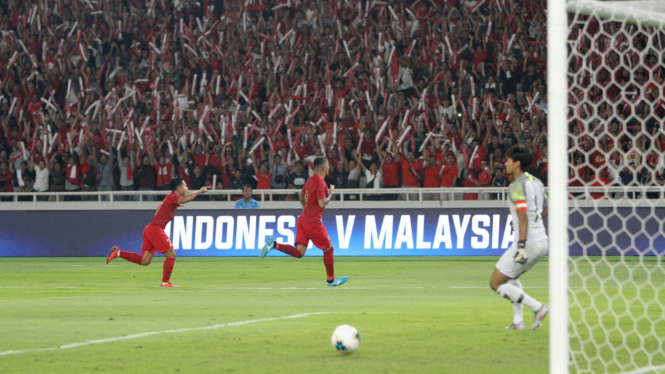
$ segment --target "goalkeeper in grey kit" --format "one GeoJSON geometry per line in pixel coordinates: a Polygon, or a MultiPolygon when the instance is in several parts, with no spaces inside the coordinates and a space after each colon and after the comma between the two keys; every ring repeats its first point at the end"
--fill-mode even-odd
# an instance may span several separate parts
{"type": "Polygon", "coordinates": [[[514,241],[512,245],[501,257],[497,263],[490,280],[490,287],[501,296],[512,302],[514,313],[513,323],[506,329],[524,330],[525,326],[522,314],[522,308],[525,304],[534,311],[534,320],[531,331],[539,327],[549,311],[548,306],[534,299],[525,293],[519,280],[519,276],[530,269],[548,252],[548,240],[542,218],[547,215],[547,199],[542,182],[526,172],[532,161],[532,153],[528,148],[521,145],[510,147],[507,153],[507,160],[505,164],[507,174],[513,177],[513,182],[509,185],[510,210],[513,220],[514,241]]]}

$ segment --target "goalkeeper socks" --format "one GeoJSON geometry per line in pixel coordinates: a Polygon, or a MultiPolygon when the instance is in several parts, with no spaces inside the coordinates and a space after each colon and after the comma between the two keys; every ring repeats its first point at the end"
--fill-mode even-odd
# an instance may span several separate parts
{"type": "MultiPolygon", "coordinates": [[[[520,303],[514,303],[513,301],[512,305],[514,312],[513,324],[518,324],[523,321],[523,305],[520,303]]],[[[518,279],[512,279],[514,280],[510,280],[506,283],[516,287],[521,290],[523,290],[521,283],[518,279]]]]}
{"type": "Polygon", "coordinates": [[[333,255],[334,247],[331,246],[329,250],[328,251],[324,251],[323,255],[323,259],[326,270],[328,283],[331,283],[334,279],[334,260],[333,255]]]}
{"type": "Polygon", "coordinates": [[[303,256],[304,255],[293,246],[287,244],[275,243],[275,249],[276,249],[293,257],[300,258],[302,258],[303,256]]]}
{"type": "Polygon", "coordinates": [[[142,257],[140,254],[136,253],[123,251],[119,251],[119,257],[120,257],[128,261],[141,265],[142,261],[142,257]]]}
{"type": "Polygon", "coordinates": [[[513,285],[507,283],[502,285],[497,289],[497,293],[501,296],[510,300],[511,302],[525,305],[535,311],[541,308],[542,304],[529,296],[517,287],[513,285]]]}
{"type": "Polygon", "coordinates": [[[173,270],[175,259],[174,257],[166,257],[163,267],[163,277],[162,282],[164,283],[169,282],[171,274],[173,270]]]}

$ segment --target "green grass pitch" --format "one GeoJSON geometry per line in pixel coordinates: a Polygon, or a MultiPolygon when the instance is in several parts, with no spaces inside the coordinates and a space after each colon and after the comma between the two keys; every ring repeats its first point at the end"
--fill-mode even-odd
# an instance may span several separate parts
{"type": "MultiPolygon", "coordinates": [[[[419,373],[544,373],[548,371],[548,321],[537,331],[504,331],[512,319],[512,305],[492,292],[487,284],[497,258],[411,258],[336,258],[336,275],[350,275],[349,283],[336,288],[325,287],[325,271],[321,258],[292,259],[288,258],[178,258],[171,281],[182,286],[178,289],[159,289],[163,258],[157,258],[149,267],[140,267],[117,258],[108,267],[101,258],[51,259],[0,259],[0,352],[20,351],[0,356],[0,373],[419,373]],[[329,343],[333,329],[344,323],[358,328],[362,340],[358,351],[350,355],[338,354],[329,343]],[[42,348],[60,347],[89,341],[97,342],[64,349],[36,350],[42,348]],[[132,336],[137,334],[181,329],[185,331],[132,336]],[[324,312],[289,319],[281,317],[324,312]]],[[[521,278],[526,292],[547,303],[547,261],[543,261],[521,278]]],[[[525,323],[530,326],[534,315],[525,307],[525,323]]]]}

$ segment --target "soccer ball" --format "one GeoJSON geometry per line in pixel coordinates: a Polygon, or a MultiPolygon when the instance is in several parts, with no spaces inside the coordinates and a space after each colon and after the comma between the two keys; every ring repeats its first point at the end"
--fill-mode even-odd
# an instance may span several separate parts
{"type": "Polygon", "coordinates": [[[346,354],[351,353],[357,350],[359,346],[360,338],[358,331],[353,327],[349,325],[342,325],[337,327],[333,333],[331,339],[331,344],[338,352],[346,354]]]}

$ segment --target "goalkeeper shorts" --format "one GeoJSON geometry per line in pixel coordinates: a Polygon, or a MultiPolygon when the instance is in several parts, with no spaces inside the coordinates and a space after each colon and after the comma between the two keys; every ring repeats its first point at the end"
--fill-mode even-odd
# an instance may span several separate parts
{"type": "Polygon", "coordinates": [[[534,242],[526,241],[527,261],[525,264],[520,264],[514,261],[514,257],[516,253],[517,243],[514,241],[510,248],[501,256],[496,265],[496,268],[503,274],[513,279],[517,278],[522,274],[532,268],[540,259],[546,255],[548,248],[548,242],[547,239],[534,242]]]}

